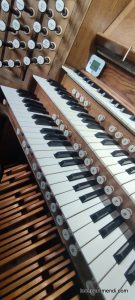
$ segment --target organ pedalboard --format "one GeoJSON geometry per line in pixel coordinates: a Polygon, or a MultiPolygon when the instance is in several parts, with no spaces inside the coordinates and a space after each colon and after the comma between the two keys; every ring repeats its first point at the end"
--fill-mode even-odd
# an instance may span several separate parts
{"type": "Polygon", "coordinates": [[[37,84],[34,95],[29,91],[1,86],[3,97],[3,110],[8,116],[36,179],[45,200],[54,219],[62,240],[65,244],[84,287],[87,291],[86,296],[91,299],[91,295],[97,299],[115,300],[128,299],[133,299],[135,288],[135,237],[134,233],[135,225],[134,211],[135,195],[135,146],[134,142],[135,126],[134,122],[135,118],[132,112],[122,105],[118,99],[114,99],[111,94],[102,89],[79,70],[75,70],[63,65],[64,74],[61,83],[51,79],[45,79],[34,75],[34,80],[37,84]]]}

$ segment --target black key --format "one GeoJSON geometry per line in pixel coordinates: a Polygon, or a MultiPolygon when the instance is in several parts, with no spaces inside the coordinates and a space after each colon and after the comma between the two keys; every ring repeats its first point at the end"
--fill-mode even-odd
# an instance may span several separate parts
{"type": "Polygon", "coordinates": [[[76,165],[82,165],[84,163],[82,159],[78,158],[74,159],[70,159],[61,161],[59,164],[61,167],[66,167],[76,165]]]}
{"type": "Polygon", "coordinates": [[[19,94],[18,92],[19,96],[24,97],[28,97],[26,98],[33,99],[39,101],[39,100],[36,95],[33,94],[29,92],[19,92],[19,94]]]}
{"type": "Polygon", "coordinates": [[[95,120],[90,117],[86,117],[82,119],[82,122],[85,123],[89,123],[98,125],[98,124],[95,120]]]}
{"type": "Polygon", "coordinates": [[[128,154],[128,152],[124,150],[120,149],[122,150],[116,150],[111,153],[112,156],[114,157],[127,156],[128,154]]]}
{"type": "Polygon", "coordinates": [[[128,169],[125,171],[130,175],[135,174],[135,167],[132,167],[128,169]]]}
{"type": "Polygon", "coordinates": [[[59,92],[65,93],[68,94],[68,91],[62,86],[57,86],[59,87],[55,87],[55,91],[59,94],[59,92]]]}
{"type": "Polygon", "coordinates": [[[95,135],[95,137],[100,138],[110,138],[110,137],[107,133],[101,132],[97,132],[95,135]]]}
{"type": "Polygon", "coordinates": [[[34,99],[26,98],[25,97],[22,101],[23,103],[28,104],[33,104],[31,105],[36,104],[39,106],[42,106],[43,108],[43,104],[40,102],[34,99]]]}
{"type": "Polygon", "coordinates": [[[33,114],[32,119],[40,120],[44,120],[53,121],[51,116],[44,114],[45,115],[33,114]]]}
{"type": "Polygon", "coordinates": [[[37,119],[35,122],[35,124],[39,125],[48,126],[55,126],[55,123],[53,121],[49,121],[45,119],[44,119],[40,118],[42,119],[37,119]]]}
{"type": "Polygon", "coordinates": [[[83,112],[87,112],[83,107],[79,107],[75,105],[71,107],[71,110],[83,112]]]}
{"type": "Polygon", "coordinates": [[[91,171],[81,171],[83,172],[74,173],[68,176],[67,177],[69,181],[73,181],[85,178],[92,176],[90,172],[91,171]]]}
{"type": "Polygon", "coordinates": [[[47,80],[51,86],[56,86],[57,87],[61,86],[58,82],[52,79],[49,79],[47,80]]]}
{"type": "Polygon", "coordinates": [[[32,106],[26,109],[30,112],[40,113],[45,114],[46,112],[46,110],[42,108],[32,107],[32,106]]]}
{"type": "Polygon", "coordinates": [[[67,139],[64,135],[60,134],[53,134],[49,133],[45,135],[44,138],[46,140],[55,141],[59,140],[59,141],[63,140],[67,140],[67,139]]]}
{"type": "Polygon", "coordinates": [[[131,158],[127,157],[127,158],[122,159],[119,161],[118,161],[120,165],[124,166],[125,165],[132,164],[130,163],[135,163],[135,158],[131,158]]]}
{"type": "Polygon", "coordinates": [[[129,268],[124,275],[125,275],[126,278],[130,285],[132,285],[135,280],[135,259],[129,268]]]}
{"type": "Polygon", "coordinates": [[[99,189],[87,194],[80,197],[81,202],[84,203],[93,199],[99,196],[104,195],[104,189],[102,188],[100,189],[99,189]]]}
{"type": "Polygon", "coordinates": [[[79,103],[74,99],[67,95],[65,95],[61,96],[62,99],[66,101],[66,100],[70,102],[67,102],[68,105],[74,105],[72,104],[76,105],[79,103]]]}
{"type": "Polygon", "coordinates": [[[47,146],[54,147],[64,146],[67,147],[65,146],[70,147],[68,146],[72,147],[71,143],[67,141],[49,141],[47,144],[49,145],[47,146]]]}
{"type": "Polygon", "coordinates": [[[97,125],[91,122],[90,122],[85,126],[88,128],[92,129],[103,130],[103,128],[99,125],[97,125]]]}
{"type": "Polygon", "coordinates": [[[116,208],[113,204],[111,204],[107,206],[102,209],[91,215],[90,216],[93,222],[95,223],[106,216],[107,215],[113,212],[116,208]]]}
{"type": "Polygon", "coordinates": [[[71,102],[71,100],[67,102],[67,105],[71,106],[82,107],[80,104],[76,103],[76,101],[72,100],[71,102]]]}
{"type": "Polygon", "coordinates": [[[44,108],[43,105],[40,105],[42,104],[36,101],[31,101],[30,99],[31,103],[25,103],[24,106],[29,108],[30,107],[36,107],[34,108],[38,107],[36,108],[42,108],[40,109],[44,108]]]}
{"type": "Polygon", "coordinates": [[[129,118],[133,121],[135,121],[135,116],[132,116],[129,118]]]}
{"type": "Polygon", "coordinates": [[[118,145],[118,143],[112,139],[106,139],[100,142],[102,143],[102,144],[106,146],[109,145],[118,145]]]}
{"type": "Polygon", "coordinates": [[[76,192],[90,187],[97,185],[97,181],[95,180],[91,180],[89,181],[85,181],[87,182],[80,183],[74,186],[73,187],[76,192]]]}
{"type": "Polygon", "coordinates": [[[76,115],[80,118],[90,117],[91,119],[95,120],[94,117],[90,116],[89,116],[88,112],[84,113],[79,113],[76,115]]]}
{"type": "Polygon", "coordinates": [[[74,151],[60,151],[54,154],[55,159],[56,158],[62,158],[73,157],[77,157],[78,155],[78,153],[74,151]]]}
{"type": "Polygon", "coordinates": [[[99,231],[100,235],[101,233],[102,238],[104,238],[110,234],[112,232],[124,222],[124,218],[123,220],[122,216],[119,216],[112,221],[106,225],[101,229],[99,231]]]}
{"type": "Polygon", "coordinates": [[[127,241],[128,242],[125,242],[121,248],[113,255],[117,263],[120,264],[131,251],[133,248],[134,250],[135,244],[135,234],[131,236],[127,241]]]}
{"type": "Polygon", "coordinates": [[[43,128],[39,131],[43,134],[50,133],[57,134],[61,134],[61,132],[58,128],[57,130],[57,127],[53,127],[55,128],[43,128]]]}

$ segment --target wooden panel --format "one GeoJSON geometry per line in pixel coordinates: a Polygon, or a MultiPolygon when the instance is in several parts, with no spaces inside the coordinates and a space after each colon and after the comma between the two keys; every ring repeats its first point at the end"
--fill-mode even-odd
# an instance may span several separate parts
{"type": "Polygon", "coordinates": [[[93,0],[85,18],[85,19],[80,29],[76,39],[67,59],[66,63],[74,67],[76,67],[80,69],[85,67],[89,58],[93,45],[93,41],[95,37],[97,32],[104,32],[107,28],[119,14],[125,7],[130,1],[131,0],[116,0],[112,1],[106,0],[93,0]]]}

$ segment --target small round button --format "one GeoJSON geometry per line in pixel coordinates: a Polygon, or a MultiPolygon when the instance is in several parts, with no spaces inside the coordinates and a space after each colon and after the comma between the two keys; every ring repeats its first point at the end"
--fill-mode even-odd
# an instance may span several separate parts
{"type": "Polygon", "coordinates": [[[35,42],[33,40],[29,40],[28,43],[28,48],[32,50],[35,48],[35,42]]]}
{"type": "Polygon", "coordinates": [[[86,100],[84,96],[81,95],[79,100],[81,104],[82,103],[86,101],[84,100],[86,100]]]}
{"type": "Polygon", "coordinates": [[[116,132],[115,135],[116,140],[117,139],[121,139],[123,137],[123,133],[119,132],[116,132]]]}
{"type": "Polygon", "coordinates": [[[68,230],[67,229],[63,229],[62,233],[64,240],[68,241],[70,239],[70,235],[68,230]]]}
{"type": "Polygon", "coordinates": [[[90,102],[86,100],[84,102],[84,107],[90,107],[90,102]]]}
{"type": "Polygon", "coordinates": [[[105,183],[106,181],[106,177],[104,176],[98,176],[97,179],[97,183],[101,185],[105,183]]]}
{"type": "Polygon", "coordinates": [[[79,156],[82,160],[87,154],[87,152],[83,150],[80,150],[79,152],[79,156]]]}
{"type": "Polygon", "coordinates": [[[87,168],[89,166],[92,165],[93,161],[93,159],[89,158],[85,158],[84,163],[87,168]]]}
{"type": "Polygon", "coordinates": [[[62,226],[64,222],[63,219],[64,218],[60,215],[57,215],[56,220],[57,224],[60,226],[62,226]]]}
{"type": "Polygon", "coordinates": [[[72,134],[70,133],[72,132],[66,129],[64,132],[64,136],[66,137],[70,137],[72,134]]]}
{"type": "Polygon", "coordinates": [[[8,66],[11,68],[13,68],[15,65],[13,60],[11,59],[9,59],[8,62],[8,66]]]}
{"type": "Polygon", "coordinates": [[[75,96],[77,92],[77,90],[76,89],[72,89],[72,95],[75,96]]]}
{"type": "Polygon", "coordinates": [[[60,119],[56,119],[56,125],[59,126],[61,122],[61,120],[60,119]]]}
{"type": "Polygon", "coordinates": [[[125,208],[127,209],[122,209],[121,212],[121,216],[126,220],[130,219],[132,215],[132,210],[129,208],[125,208]]]}
{"type": "Polygon", "coordinates": [[[41,182],[40,186],[42,190],[45,190],[47,186],[46,182],[45,181],[41,181],[41,182]]]}
{"type": "Polygon", "coordinates": [[[75,96],[77,100],[78,99],[80,98],[80,93],[77,91],[75,96]]]}
{"type": "Polygon", "coordinates": [[[43,65],[44,63],[44,57],[42,56],[38,56],[37,58],[37,62],[39,65],[43,65]]]}
{"type": "Polygon", "coordinates": [[[22,11],[23,9],[24,11],[24,1],[22,0],[16,0],[16,5],[18,9],[22,11]]]}
{"type": "Polygon", "coordinates": [[[98,115],[98,120],[99,122],[103,122],[105,120],[105,116],[101,114],[98,115]]]}
{"type": "Polygon", "coordinates": [[[30,58],[26,56],[23,58],[23,63],[27,66],[31,65],[30,64],[30,58]]]}
{"type": "Polygon", "coordinates": [[[20,128],[17,128],[16,132],[17,136],[19,136],[21,132],[20,128]]]}
{"type": "Polygon", "coordinates": [[[135,145],[131,145],[128,147],[128,151],[131,153],[135,153],[135,145]]]}
{"type": "Polygon", "coordinates": [[[57,25],[56,26],[56,21],[53,19],[49,19],[48,23],[48,27],[50,31],[54,31],[57,25]]]}
{"type": "Polygon", "coordinates": [[[78,252],[77,247],[73,244],[72,243],[69,247],[69,250],[72,256],[75,257],[77,256],[78,252]]]}
{"type": "Polygon", "coordinates": [[[40,180],[42,176],[42,173],[38,171],[36,175],[37,180],[40,180]]]}
{"type": "Polygon", "coordinates": [[[32,170],[35,171],[37,170],[37,164],[34,162],[32,165],[32,170]]]}
{"type": "Polygon", "coordinates": [[[81,145],[77,143],[74,143],[73,147],[75,151],[79,151],[79,150],[81,147],[81,145]]]}
{"type": "Polygon", "coordinates": [[[22,142],[22,146],[24,149],[27,145],[26,141],[24,139],[22,142]]]}
{"type": "Polygon", "coordinates": [[[131,141],[127,138],[123,138],[122,140],[122,144],[123,146],[127,146],[130,142],[131,141]]]}
{"type": "Polygon", "coordinates": [[[114,187],[112,186],[105,186],[104,189],[106,195],[111,195],[114,191],[114,187]]]}
{"type": "Polygon", "coordinates": [[[16,50],[17,49],[20,47],[20,44],[19,40],[15,39],[13,41],[13,46],[16,50]]]}
{"type": "Polygon", "coordinates": [[[4,21],[0,20],[0,31],[4,32],[6,29],[6,23],[5,25],[4,21]]]}
{"type": "Polygon", "coordinates": [[[52,114],[52,119],[55,121],[57,117],[56,114],[52,114]]]}
{"type": "Polygon", "coordinates": [[[29,155],[30,151],[29,148],[26,147],[25,152],[26,155],[29,155]]]}
{"type": "Polygon", "coordinates": [[[50,42],[48,39],[44,39],[43,42],[43,48],[45,49],[49,49],[51,43],[50,42]]]}
{"type": "Polygon", "coordinates": [[[99,172],[99,167],[91,167],[90,170],[91,174],[94,175],[98,174],[99,172]]]}
{"type": "Polygon", "coordinates": [[[39,33],[41,30],[41,24],[39,22],[35,21],[33,24],[33,30],[37,33],[39,33]]]}
{"type": "Polygon", "coordinates": [[[118,207],[122,204],[123,200],[122,197],[118,196],[116,196],[112,198],[112,202],[114,206],[118,207]]]}
{"type": "Polygon", "coordinates": [[[47,5],[45,1],[44,0],[40,0],[38,4],[38,8],[41,13],[45,12],[47,8],[47,5]]]}
{"type": "Polygon", "coordinates": [[[55,213],[57,211],[57,207],[55,203],[51,203],[50,210],[51,208],[51,212],[55,213]]]}
{"type": "Polygon", "coordinates": [[[64,132],[65,128],[64,124],[60,124],[60,127],[59,127],[62,132],[63,130],[64,132]]]}
{"type": "Polygon", "coordinates": [[[45,194],[45,199],[48,201],[52,200],[51,199],[51,192],[49,191],[48,190],[45,194]]]}
{"type": "Polygon", "coordinates": [[[64,4],[63,0],[57,0],[56,3],[56,9],[58,12],[62,12],[64,8],[64,4]]]}
{"type": "Polygon", "coordinates": [[[2,0],[1,5],[1,7],[4,12],[8,12],[9,10],[9,4],[6,0],[2,0]]]}
{"type": "Polygon", "coordinates": [[[109,130],[110,133],[115,133],[117,129],[115,126],[111,125],[110,125],[108,130],[109,130]]]}
{"type": "Polygon", "coordinates": [[[18,31],[20,28],[20,24],[18,20],[13,20],[12,25],[14,29],[14,30],[18,31]]]}

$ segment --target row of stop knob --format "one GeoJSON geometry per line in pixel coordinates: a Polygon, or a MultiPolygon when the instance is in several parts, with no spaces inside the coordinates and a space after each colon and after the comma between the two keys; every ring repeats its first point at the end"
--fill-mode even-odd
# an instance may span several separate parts
{"type": "Polygon", "coordinates": [[[17,39],[12,40],[14,41],[4,41],[0,40],[0,48],[2,47],[6,47],[10,49],[28,49],[32,50],[36,49],[41,50],[46,49],[55,50],[56,48],[56,43],[53,42],[46,38],[47,39],[45,39],[41,42],[40,43],[33,41],[35,40],[30,39],[27,43],[24,41],[20,41],[17,39]]]}
{"type": "MultiPolygon", "coordinates": [[[[2,0],[1,3],[1,8],[5,13],[9,13],[9,12],[13,14],[18,18],[22,17],[21,16],[21,12],[26,12],[31,17],[35,17],[35,10],[31,7],[27,5],[26,5],[24,0],[17,0],[15,1],[16,7],[17,8],[13,8],[11,4],[6,0],[2,0]]],[[[42,14],[46,14],[49,18],[52,18],[54,15],[54,13],[52,9],[49,9],[47,4],[45,0],[39,0],[38,5],[38,9],[42,14]]],[[[63,0],[56,0],[55,7],[56,11],[59,13],[61,13],[62,17],[67,17],[68,15],[68,9],[66,8],[63,0]]]]}
{"type": "MultiPolygon", "coordinates": [[[[116,126],[114,125],[110,125],[107,129],[107,130],[112,137],[113,135],[116,140],[121,142],[122,146],[126,147],[127,145],[128,149],[127,148],[128,152],[132,154],[135,153],[135,145],[131,144],[131,142],[129,138],[124,137],[124,134],[122,132],[118,131],[116,126]]],[[[79,91],[74,88],[72,90],[72,94],[85,108],[89,108],[91,106],[91,102],[90,101],[86,99],[86,97],[81,94],[80,93],[79,91]]],[[[98,122],[104,124],[102,123],[106,120],[106,116],[102,114],[99,114],[96,119],[97,119],[98,122]]]]}

